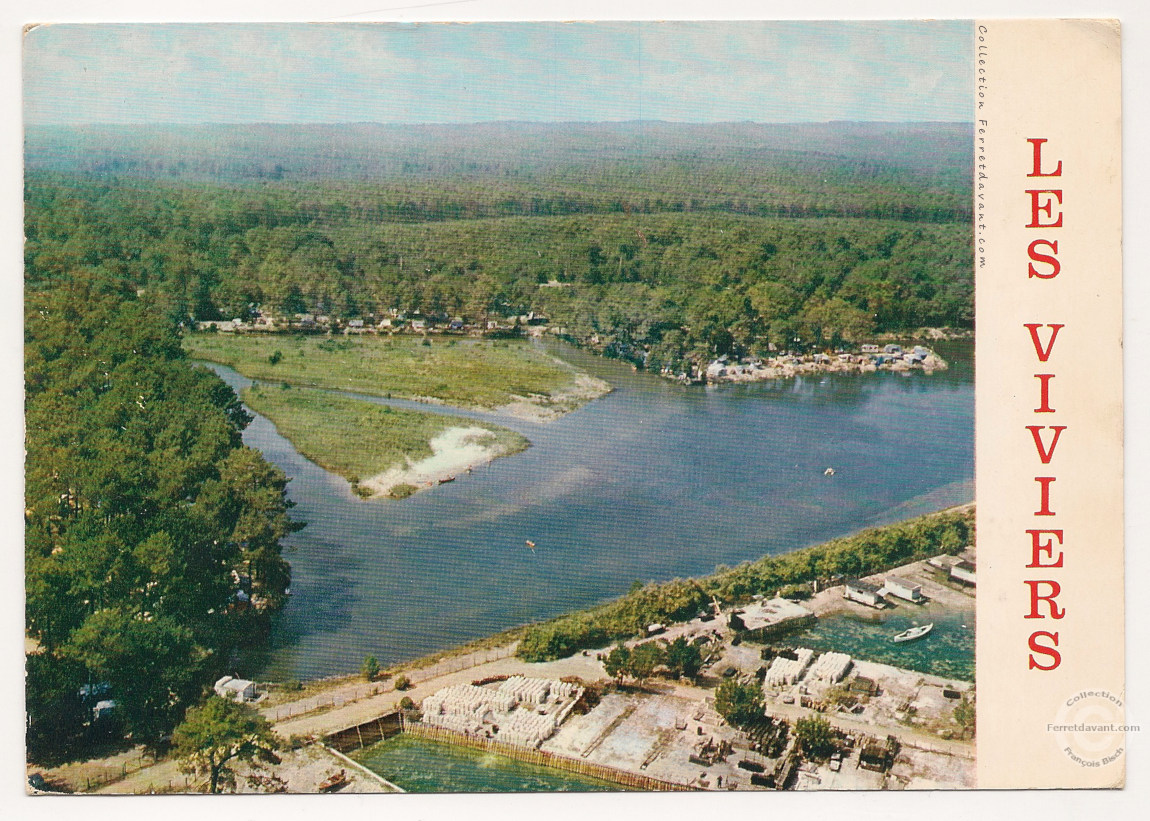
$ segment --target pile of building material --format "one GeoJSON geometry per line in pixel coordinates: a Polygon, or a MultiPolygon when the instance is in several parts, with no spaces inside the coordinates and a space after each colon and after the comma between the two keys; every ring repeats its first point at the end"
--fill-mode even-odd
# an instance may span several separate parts
{"type": "Polygon", "coordinates": [[[542,715],[524,712],[515,712],[510,717],[508,722],[500,727],[498,738],[503,741],[524,746],[536,747],[552,735],[556,728],[555,718],[550,715],[542,715]]]}
{"type": "Polygon", "coordinates": [[[425,713],[423,719],[425,723],[462,733],[473,735],[482,735],[484,728],[483,722],[475,714],[463,713],[429,714],[425,713]]]}
{"type": "Polygon", "coordinates": [[[827,652],[822,654],[812,666],[810,674],[813,679],[834,684],[842,680],[850,669],[852,662],[850,655],[837,652],[827,652]]]}
{"type": "Polygon", "coordinates": [[[583,694],[583,688],[576,684],[540,678],[514,676],[500,683],[498,687],[461,684],[447,687],[425,698],[422,704],[423,721],[427,724],[473,735],[480,735],[519,745],[536,747],[552,735],[569,714],[583,694]]]}
{"type": "Polygon", "coordinates": [[[515,699],[511,694],[467,684],[459,684],[442,689],[424,699],[422,709],[425,722],[429,716],[470,714],[480,718],[488,711],[508,712],[515,706],[515,699]]]}
{"type": "Polygon", "coordinates": [[[556,700],[578,696],[583,691],[578,686],[567,682],[538,678],[531,678],[518,675],[509,678],[500,685],[499,692],[511,695],[516,703],[544,704],[551,695],[556,700]]]}
{"type": "Polygon", "coordinates": [[[804,674],[811,662],[814,651],[807,648],[795,648],[797,659],[791,659],[780,656],[774,658],[766,673],[764,683],[769,686],[776,687],[791,685],[798,681],[804,674]]]}

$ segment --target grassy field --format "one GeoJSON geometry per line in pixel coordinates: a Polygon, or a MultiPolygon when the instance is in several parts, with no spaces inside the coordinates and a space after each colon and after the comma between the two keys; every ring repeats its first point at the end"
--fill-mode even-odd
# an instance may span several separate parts
{"type": "Polygon", "coordinates": [[[529,446],[527,440],[513,431],[489,424],[437,414],[391,408],[326,391],[303,388],[256,386],[243,391],[242,400],[253,410],[268,418],[305,458],[355,483],[396,466],[405,466],[408,458],[414,461],[432,456],[429,440],[453,427],[483,427],[496,435],[492,446],[506,454],[518,452],[529,446]]]}
{"type": "Polygon", "coordinates": [[[538,397],[542,404],[574,382],[578,372],[521,340],[432,339],[427,346],[417,337],[342,337],[270,335],[231,335],[202,333],[185,335],[184,346],[191,357],[227,365],[249,378],[373,395],[420,399],[430,398],[461,407],[493,408],[506,404],[516,397],[538,397]]]}

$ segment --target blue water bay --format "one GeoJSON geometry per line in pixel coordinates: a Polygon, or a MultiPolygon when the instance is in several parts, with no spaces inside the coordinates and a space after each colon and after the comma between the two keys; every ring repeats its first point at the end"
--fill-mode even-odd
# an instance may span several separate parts
{"type": "MultiPolygon", "coordinates": [[[[973,379],[969,344],[937,345],[953,367],[935,374],[830,374],[753,384],[687,388],[560,344],[548,344],[558,356],[611,383],[613,392],[554,422],[541,424],[490,414],[473,414],[519,431],[531,441],[530,449],[403,501],[359,501],[345,482],[307,461],[263,418],[257,417],[243,437],[292,477],[288,492],[307,527],[287,540],[293,576],[291,601],[275,621],[270,652],[250,660],[250,675],[303,678],[354,671],[369,653],[385,665],[449,647],[505,628],[569,611],[624,593],[632,582],[705,574],[720,566],[795,549],[973,499],[973,379]]],[[[227,368],[211,366],[236,388],[248,382],[227,368]]],[[[455,414],[451,409],[420,405],[426,410],[455,414]]]]}

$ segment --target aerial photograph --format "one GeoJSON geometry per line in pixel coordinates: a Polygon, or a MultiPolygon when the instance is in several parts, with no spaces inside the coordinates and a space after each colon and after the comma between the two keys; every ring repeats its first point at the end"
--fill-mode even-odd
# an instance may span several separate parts
{"type": "Polygon", "coordinates": [[[976,782],[972,25],[965,21],[744,22],[60,24],[29,27],[23,38],[26,790],[30,793],[134,794],[965,789],[976,782]]]}

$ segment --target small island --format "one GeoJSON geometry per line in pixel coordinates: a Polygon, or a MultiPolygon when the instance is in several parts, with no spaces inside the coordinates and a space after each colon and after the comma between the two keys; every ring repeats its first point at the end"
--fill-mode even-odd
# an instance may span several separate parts
{"type": "Polygon", "coordinates": [[[304,457],[348,480],[354,493],[364,499],[388,498],[401,499],[444,482],[496,458],[520,452],[530,445],[526,438],[503,427],[440,414],[393,408],[333,392],[305,388],[254,386],[244,391],[241,398],[251,409],[267,417],[304,457]]]}
{"type": "Polygon", "coordinates": [[[611,390],[606,383],[564,363],[523,340],[334,336],[187,333],[182,343],[191,357],[225,365],[258,382],[241,394],[246,406],[269,419],[304,457],[349,481],[352,492],[363,499],[402,499],[453,480],[499,457],[521,452],[531,444],[524,436],[497,424],[442,413],[393,407],[363,397],[400,398],[481,411],[541,423],[550,421],[611,390]]]}

